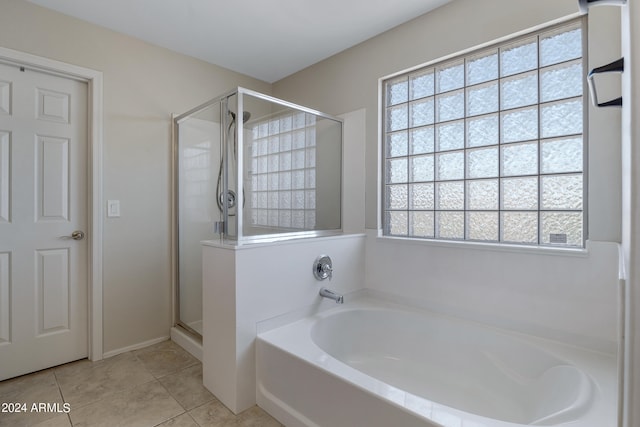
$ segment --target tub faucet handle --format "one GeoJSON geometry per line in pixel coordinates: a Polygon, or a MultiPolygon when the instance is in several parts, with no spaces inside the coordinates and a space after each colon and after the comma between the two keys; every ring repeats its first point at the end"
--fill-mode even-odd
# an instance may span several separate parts
{"type": "Polygon", "coordinates": [[[332,272],[333,270],[331,265],[327,263],[322,265],[322,269],[323,273],[327,275],[329,280],[331,281],[332,277],[332,272]]]}
{"type": "Polygon", "coordinates": [[[313,271],[314,277],[318,280],[322,280],[327,279],[331,280],[333,270],[332,265],[332,261],[330,257],[326,255],[320,255],[315,259],[313,266],[313,271]]]}

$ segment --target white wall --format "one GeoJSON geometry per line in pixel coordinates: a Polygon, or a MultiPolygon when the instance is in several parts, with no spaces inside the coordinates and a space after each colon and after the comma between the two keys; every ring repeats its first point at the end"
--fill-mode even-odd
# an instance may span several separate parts
{"type": "Polygon", "coordinates": [[[363,288],[364,266],[364,235],[341,235],[343,236],[293,240],[273,244],[256,244],[234,247],[205,242],[203,249],[204,280],[203,285],[204,316],[203,320],[203,383],[214,395],[236,414],[256,404],[255,352],[254,345],[258,323],[284,315],[297,315],[301,317],[336,305],[333,301],[326,300],[317,295],[322,285],[340,293],[349,293],[363,288]],[[317,281],[312,272],[313,261],[321,254],[327,254],[333,259],[333,280],[317,281]]]}
{"type": "Polygon", "coordinates": [[[238,85],[269,93],[271,85],[143,42],[42,8],[22,0],[1,0],[0,5],[0,45],[9,48],[101,71],[104,78],[104,200],[116,199],[121,201],[121,218],[104,219],[104,352],[110,354],[168,335],[171,324],[170,193],[171,114],[184,112],[238,85]]]}
{"type": "Polygon", "coordinates": [[[510,249],[486,245],[482,248],[462,244],[406,242],[399,239],[377,238],[375,233],[369,233],[367,240],[365,282],[367,287],[378,291],[397,294],[432,310],[500,327],[610,353],[617,350],[618,244],[606,242],[590,242],[588,252],[580,255],[559,251],[544,252],[520,248],[510,249]]]}
{"type": "Polygon", "coordinates": [[[640,407],[637,403],[640,398],[640,229],[640,171],[637,167],[640,163],[640,119],[640,48],[640,4],[632,0],[623,9],[623,55],[625,59],[623,78],[623,220],[623,243],[627,272],[627,314],[626,371],[625,422],[624,427],[634,427],[640,424],[640,407]]]}

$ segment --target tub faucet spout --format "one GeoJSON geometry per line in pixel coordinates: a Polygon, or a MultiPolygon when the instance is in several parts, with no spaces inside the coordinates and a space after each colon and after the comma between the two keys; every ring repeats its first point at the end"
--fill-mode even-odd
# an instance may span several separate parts
{"type": "Polygon", "coordinates": [[[325,298],[333,299],[336,303],[341,304],[345,301],[343,295],[338,294],[324,287],[320,289],[319,295],[325,298]]]}

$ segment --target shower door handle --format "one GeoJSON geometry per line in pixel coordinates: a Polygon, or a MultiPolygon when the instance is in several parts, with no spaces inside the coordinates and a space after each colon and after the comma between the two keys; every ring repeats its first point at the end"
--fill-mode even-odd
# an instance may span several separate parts
{"type": "Polygon", "coordinates": [[[618,60],[605,65],[600,67],[595,68],[589,72],[587,78],[591,95],[592,102],[595,107],[622,106],[622,97],[617,98],[603,103],[598,103],[597,94],[594,79],[595,74],[598,74],[612,72],[617,72],[622,73],[624,70],[624,57],[618,60]]]}

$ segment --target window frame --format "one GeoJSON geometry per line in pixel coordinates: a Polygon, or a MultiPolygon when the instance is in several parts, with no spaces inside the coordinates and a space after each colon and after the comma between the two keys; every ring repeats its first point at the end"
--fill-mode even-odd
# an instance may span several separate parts
{"type": "MultiPolygon", "coordinates": [[[[589,201],[588,197],[589,179],[588,161],[589,157],[589,96],[586,78],[588,63],[588,29],[586,17],[570,17],[522,31],[388,75],[379,79],[378,103],[379,107],[378,146],[378,236],[385,238],[471,245],[510,246],[537,249],[557,249],[573,251],[585,251],[589,235],[589,201]],[[438,68],[459,62],[463,64],[464,84],[458,90],[464,93],[464,113],[459,120],[463,122],[464,142],[459,150],[450,151],[433,149],[429,154],[433,156],[434,176],[430,182],[434,187],[434,207],[425,211],[433,213],[433,237],[424,237],[410,234],[411,230],[408,224],[407,235],[391,234],[386,228],[387,203],[388,189],[386,160],[395,157],[387,154],[387,135],[395,130],[387,130],[387,108],[396,105],[407,104],[407,114],[411,114],[410,103],[428,97],[416,98],[411,97],[411,77],[423,71],[427,74],[431,69],[436,75],[438,68]],[[545,209],[542,205],[542,177],[565,175],[565,173],[544,173],[542,169],[542,152],[543,142],[552,141],[557,138],[566,139],[578,136],[582,138],[582,168],[579,174],[582,180],[581,210],[565,210],[582,215],[581,240],[580,244],[544,242],[542,216],[544,212],[562,212],[566,209],[545,209]],[[514,212],[503,207],[503,179],[508,178],[524,178],[520,176],[503,175],[502,160],[504,146],[535,141],[537,149],[537,172],[529,176],[537,179],[537,209],[526,211],[537,214],[537,237],[535,242],[503,241],[502,217],[504,212],[514,212]],[[486,179],[496,181],[498,186],[498,207],[488,210],[498,216],[497,240],[473,239],[469,237],[468,223],[469,213],[485,211],[469,209],[467,186],[482,179],[469,177],[468,152],[477,148],[492,148],[498,150],[498,175],[486,179]],[[443,238],[438,236],[436,216],[443,210],[438,209],[435,188],[439,182],[452,182],[438,180],[436,158],[441,153],[452,153],[459,151],[463,153],[463,178],[455,180],[464,186],[463,210],[454,210],[463,216],[463,238],[443,238]],[[574,99],[582,101],[582,132],[552,137],[543,136],[541,119],[543,107],[558,102],[569,102],[574,99]],[[543,101],[541,87],[542,71],[569,64],[573,61],[581,61],[582,90],[580,95],[543,101]],[[542,37],[572,26],[581,29],[581,57],[544,65],[541,60],[541,43],[542,37]],[[502,136],[502,113],[528,107],[537,109],[537,138],[508,143],[504,142],[502,136]],[[521,76],[528,72],[535,73],[537,81],[537,102],[523,107],[502,108],[502,82],[512,76],[521,76]],[[537,66],[533,70],[503,75],[501,71],[501,49],[532,38],[536,39],[537,66]],[[498,143],[474,147],[468,145],[467,126],[469,119],[490,116],[498,116],[498,143]],[[468,115],[469,101],[467,94],[469,89],[495,82],[498,88],[498,110],[476,115],[468,115]],[[468,84],[468,70],[466,64],[469,59],[480,58],[493,50],[497,53],[498,74],[496,79],[468,84]],[[404,77],[408,79],[406,101],[388,105],[386,83],[404,77]]],[[[451,123],[451,121],[438,121],[436,101],[439,94],[448,94],[454,91],[437,91],[437,80],[434,74],[434,90],[432,96],[435,111],[433,123],[423,125],[436,127],[440,123],[451,123]]],[[[401,212],[406,212],[409,225],[411,212],[421,211],[408,204],[401,212]]],[[[408,141],[407,154],[398,156],[409,162],[415,155],[410,152],[408,141]]],[[[406,128],[397,130],[407,132],[420,127],[407,124],[406,128]]],[[[410,185],[417,183],[407,176],[406,186],[408,196],[410,185]]]]}

